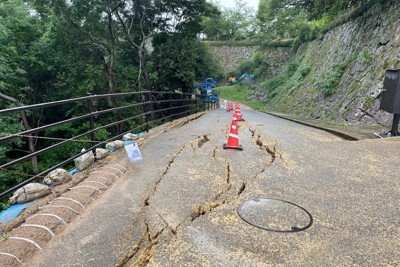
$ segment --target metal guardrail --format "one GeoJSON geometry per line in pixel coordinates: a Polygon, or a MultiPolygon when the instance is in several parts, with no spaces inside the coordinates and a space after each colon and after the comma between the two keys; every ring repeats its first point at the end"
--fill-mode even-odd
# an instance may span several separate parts
{"type": "Polygon", "coordinates": [[[56,121],[27,130],[15,133],[8,133],[4,136],[0,138],[0,147],[4,142],[11,141],[16,138],[42,138],[60,142],[55,143],[20,157],[11,159],[7,162],[0,165],[0,172],[13,172],[13,167],[30,159],[41,156],[65,145],[75,142],[82,142],[81,138],[90,138],[85,140],[90,146],[87,150],[64,160],[58,164],[47,169],[33,174],[22,182],[0,193],[0,199],[29,183],[43,177],[51,171],[64,166],[70,163],[76,158],[92,150],[95,155],[95,149],[121,137],[127,133],[139,131],[148,131],[151,127],[166,121],[175,119],[205,110],[211,110],[219,107],[219,103],[208,103],[200,99],[198,95],[186,93],[154,91],[140,91],[136,92],[96,95],[90,95],[82,97],[57,101],[24,106],[0,110],[0,117],[9,114],[38,110],[39,109],[43,110],[56,107],[61,108],[67,105],[75,104],[86,105],[87,111],[74,117],[70,116],[61,121],[56,121]],[[43,136],[39,137],[38,135],[46,130],[50,129],[73,122],[89,122],[89,128],[84,132],[71,137],[63,138],[47,138],[43,136]],[[106,140],[97,141],[95,135],[98,131],[111,128],[132,121],[143,122],[132,129],[126,129],[121,132],[117,132],[113,137],[106,140]],[[107,99],[111,99],[118,103],[124,102],[119,106],[102,109],[94,101],[104,101],[107,99]],[[99,125],[99,119],[112,114],[117,120],[103,125],[99,125]],[[115,101],[115,99],[124,97],[124,101],[115,101]],[[122,110],[129,114],[122,117],[122,110]]]}

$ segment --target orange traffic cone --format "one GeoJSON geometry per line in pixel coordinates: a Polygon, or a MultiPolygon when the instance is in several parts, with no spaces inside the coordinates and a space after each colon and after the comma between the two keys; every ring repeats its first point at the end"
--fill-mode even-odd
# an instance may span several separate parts
{"type": "Polygon", "coordinates": [[[235,108],[235,112],[237,120],[238,121],[245,121],[242,116],[242,115],[240,111],[240,106],[237,106],[236,110],[235,108]]]}
{"type": "Polygon", "coordinates": [[[236,111],[233,115],[232,121],[233,119],[236,123],[238,120],[237,116],[236,111]]]}
{"type": "Polygon", "coordinates": [[[230,101],[227,105],[226,111],[229,112],[231,111],[231,105],[230,101]]]}
{"type": "Polygon", "coordinates": [[[243,148],[240,144],[239,146],[238,128],[237,121],[236,123],[235,116],[234,118],[232,121],[232,122],[229,135],[227,144],[223,144],[223,149],[232,149],[243,150],[243,148]]]}

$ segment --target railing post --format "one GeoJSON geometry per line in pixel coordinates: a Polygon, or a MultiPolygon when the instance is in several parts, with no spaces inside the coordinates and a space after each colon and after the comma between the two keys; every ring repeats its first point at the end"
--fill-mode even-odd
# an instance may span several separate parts
{"type": "MultiPolygon", "coordinates": [[[[88,101],[87,99],[88,110],[90,114],[89,123],[90,128],[91,132],[95,127],[94,126],[94,114],[93,95],[90,93],[86,94],[89,96],[88,101]]],[[[93,132],[90,133],[91,145],[95,142],[95,133],[93,132]]],[[[95,147],[92,151],[94,155],[95,159],[96,157],[96,151],[95,147]]]]}
{"type": "Polygon", "coordinates": [[[145,109],[151,113],[147,115],[146,116],[146,132],[149,132],[150,128],[150,126],[149,121],[150,123],[153,119],[154,113],[153,114],[154,110],[153,104],[151,91],[148,91],[146,95],[147,101],[150,102],[149,105],[148,109],[145,109]]]}
{"type": "Polygon", "coordinates": [[[170,117],[170,121],[174,120],[173,119],[173,115],[172,117],[173,112],[171,108],[172,106],[172,96],[171,92],[168,92],[169,98],[168,96],[169,102],[169,112],[168,112],[170,117]]]}

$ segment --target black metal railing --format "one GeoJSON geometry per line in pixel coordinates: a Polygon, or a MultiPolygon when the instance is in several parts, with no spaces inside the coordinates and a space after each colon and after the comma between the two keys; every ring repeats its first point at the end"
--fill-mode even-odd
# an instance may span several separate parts
{"type": "MultiPolygon", "coordinates": [[[[103,146],[108,142],[118,139],[127,133],[139,131],[147,131],[151,128],[162,123],[202,111],[218,108],[219,103],[211,103],[203,100],[197,95],[187,93],[152,91],[133,92],[98,95],[90,95],[83,97],[25,106],[0,110],[0,117],[22,112],[33,112],[37,111],[51,113],[62,113],[61,110],[69,106],[67,110],[85,110],[81,112],[72,112],[73,115],[64,115],[62,120],[58,121],[56,115],[54,121],[48,119],[45,124],[40,124],[33,128],[18,132],[0,134],[0,148],[4,143],[19,139],[31,138],[47,141],[40,145],[34,150],[25,155],[16,157],[12,156],[4,162],[0,162],[0,172],[4,175],[18,175],[18,171],[14,171],[16,166],[34,158],[38,159],[56,149],[75,142],[81,142],[83,138],[89,146],[85,152],[75,153],[54,166],[43,168],[32,174],[22,174],[28,177],[16,185],[12,185],[0,194],[0,199],[29,183],[43,177],[51,171],[72,163],[74,159],[92,150],[96,154],[96,148],[103,146]],[[45,137],[45,130],[56,129],[61,126],[67,126],[74,123],[88,124],[87,129],[73,136],[45,137]],[[96,141],[96,133],[102,130],[107,130],[107,133],[111,133],[112,137],[96,141]],[[70,105],[76,105],[74,109],[70,105]]],[[[34,172],[34,167],[30,172],[34,172]]]]}

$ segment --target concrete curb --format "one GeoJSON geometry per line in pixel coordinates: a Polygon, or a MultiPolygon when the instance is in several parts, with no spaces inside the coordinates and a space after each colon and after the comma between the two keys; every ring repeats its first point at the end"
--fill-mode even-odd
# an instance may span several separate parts
{"type": "Polygon", "coordinates": [[[295,118],[289,115],[285,114],[270,112],[260,111],[266,114],[270,115],[287,120],[303,125],[317,129],[325,131],[346,140],[351,141],[356,141],[368,139],[372,139],[377,138],[373,135],[373,131],[369,134],[367,133],[368,129],[361,130],[363,128],[361,127],[360,127],[360,131],[346,129],[345,127],[341,128],[342,129],[326,126],[318,125],[308,121],[303,120],[299,118],[295,118]]]}

